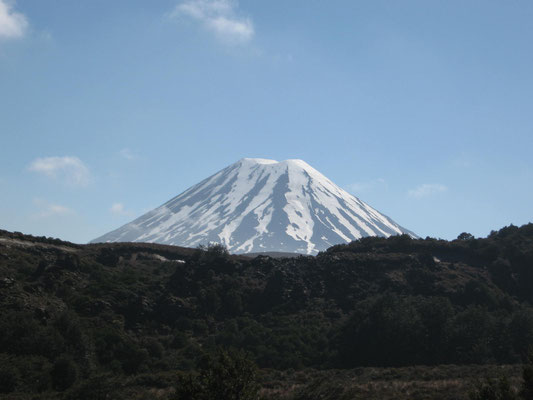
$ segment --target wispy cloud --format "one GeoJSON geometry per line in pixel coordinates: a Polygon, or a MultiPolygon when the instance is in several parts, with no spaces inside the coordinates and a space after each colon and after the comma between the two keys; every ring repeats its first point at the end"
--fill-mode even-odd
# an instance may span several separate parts
{"type": "Polygon", "coordinates": [[[131,149],[127,148],[124,148],[119,151],[120,158],[121,157],[127,160],[134,160],[138,158],[138,157],[131,149]]]}
{"type": "Polygon", "coordinates": [[[385,188],[387,187],[387,182],[382,178],[375,179],[363,182],[358,182],[346,185],[346,190],[354,194],[366,193],[385,188]]]}
{"type": "Polygon", "coordinates": [[[472,161],[474,161],[472,157],[467,155],[468,154],[460,154],[460,155],[451,160],[451,165],[454,167],[462,169],[468,168],[473,166],[474,162],[472,161]]]}
{"type": "Polygon", "coordinates": [[[421,198],[426,197],[445,192],[448,190],[447,186],[440,184],[421,184],[415,188],[408,191],[409,197],[417,198],[421,198]]]}
{"type": "Polygon", "coordinates": [[[131,216],[132,214],[132,212],[125,209],[125,207],[123,203],[115,203],[111,206],[110,211],[111,213],[116,216],[131,216]]]}
{"type": "Polygon", "coordinates": [[[26,32],[28,28],[28,22],[26,17],[21,13],[14,11],[11,6],[11,2],[4,0],[0,0],[0,39],[13,39],[22,37],[26,32]]]}
{"type": "Polygon", "coordinates": [[[62,216],[66,216],[76,214],[73,210],[65,206],[60,205],[56,204],[52,204],[42,199],[37,198],[33,200],[34,205],[40,210],[34,216],[38,218],[45,218],[62,216]]]}
{"type": "Polygon", "coordinates": [[[48,177],[62,181],[70,185],[77,186],[85,186],[89,184],[91,180],[91,174],[88,168],[79,158],[71,156],[65,156],[63,157],[53,157],[37,158],[28,166],[28,170],[42,174],[48,177]]]}
{"type": "Polygon", "coordinates": [[[250,18],[239,15],[237,0],[185,0],[176,6],[170,15],[172,18],[187,17],[199,23],[205,29],[213,33],[218,39],[227,44],[245,44],[249,42],[253,39],[255,32],[253,23],[250,18]]]}

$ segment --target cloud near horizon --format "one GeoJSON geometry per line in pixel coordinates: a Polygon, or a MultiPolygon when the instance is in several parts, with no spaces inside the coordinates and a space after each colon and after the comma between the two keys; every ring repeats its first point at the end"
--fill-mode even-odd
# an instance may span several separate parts
{"type": "Polygon", "coordinates": [[[87,186],[91,180],[91,174],[88,168],[78,157],[70,156],[66,156],[62,157],[50,157],[38,158],[31,162],[27,170],[39,173],[51,178],[62,181],[73,186],[87,186]]]}
{"type": "Polygon", "coordinates": [[[448,189],[446,185],[440,184],[421,184],[415,188],[408,191],[408,197],[419,198],[428,197],[436,194],[446,192],[448,189]]]}
{"type": "Polygon", "coordinates": [[[15,39],[24,36],[27,30],[29,25],[26,17],[21,13],[12,10],[11,3],[5,0],[0,0],[0,39],[15,39]]]}
{"type": "Polygon", "coordinates": [[[62,216],[66,216],[76,214],[73,210],[65,206],[57,204],[53,204],[49,203],[44,200],[36,198],[33,202],[40,210],[35,216],[38,218],[44,218],[62,216]]]}
{"type": "Polygon", "coordinates": [[[125,204],[117,202],[119,203],[113,203],[110,209],[110,211],[113,215],[118,216],[131,216],[132,214],[130,211],[126,210],[124,205],[125,204]]]}
{"type": "Polygon", "coordinates": [[[217,39],[227,44],[245,44],[251,41],[255,33],[253,21],[249,18],[238,15],[238,4],[236,0],[185,0],[176,6],[174,10],[170,13],[171,18],[177,18],[185,16],[199,23],[205,29],[213,33],[217,39]]]}

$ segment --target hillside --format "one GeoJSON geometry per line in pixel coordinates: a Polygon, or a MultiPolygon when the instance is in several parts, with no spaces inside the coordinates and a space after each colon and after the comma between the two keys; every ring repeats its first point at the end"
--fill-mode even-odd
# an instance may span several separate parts
{"type": "MultiPolygon", "coordinates": [[[[168,398],[181,371],[193,370],[204,353],[213,351],[217,346],[243,348],[260,368],[266,383],[278,375],[294,377],[294,371],[334,371],[361,368],[404,368],[415,365],[519,364],[533,340],[533,223],[519,228],[510,226],[479,240],[463,234],[459,240],[413,239],[406,235],[384,238],[370,237],[345,245],[335,246],[315,256],[283,258],[232,256],[216,245],[203,250],[152,244],[132,243],[76,245],[67,242],[0,231],[0,393],[11,393],[10,398],[29,398],[37,392],[41,398],[99,398],[92,390],[96,387],[116,398],[134,398],[140,392],[157,398],[168,398]]],[[[275,389],[264,383],[265,397],[275,389]]]]}

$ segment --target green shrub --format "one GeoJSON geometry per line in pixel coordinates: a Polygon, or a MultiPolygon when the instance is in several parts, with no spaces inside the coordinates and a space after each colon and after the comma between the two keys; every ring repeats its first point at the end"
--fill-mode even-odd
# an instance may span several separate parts
{"type": "Polygon", "coordinates": [[[19,375],[17,370],[12,366],[10,367],[6,365],[2,365],[0,368],[0,393],[8,393],[13,392],[16,388],[19,382],[19,375]]]}
{"type": "Polygon", "coordinates": [[[52,383],[54,389],[59,391],[63,391],[67,389],[73,385],[77,379],[78,375],[77,367],[75,363],[69,358],[64,356],[56,360],[51,371],[52,383]]]}
{"type": "Polygon", "coordinates": [[[258,398],[259,386],[257,382],[256,371],[256,365],[249,361],[242,352],[232,351],[229,352],[219,349],[214,356],[209,356],[204,359],[198,375],[191,374],[180,377],[176,391],[175,400],[209,400],[213,399],[224,400],[254,400],[258,398]]]}

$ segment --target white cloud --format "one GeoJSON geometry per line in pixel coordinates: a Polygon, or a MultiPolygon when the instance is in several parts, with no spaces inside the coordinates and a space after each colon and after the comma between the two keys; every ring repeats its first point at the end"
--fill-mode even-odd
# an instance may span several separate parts
{"type": "Polygon", "coordinates": [[[66,216],[76,214],[73,210],[67,207],[61,205],[48,203],[44,200],[38,198],[33,200],[34,204],[41,210],[34,216],[40,218],[45,218],[62,216],[66,216]]]}
{"type": "Polygon", "coordinates": [[[363,182],[358,182],[346,185],[346,190],[349,192],[357,195],[361,193],[366,193],[375,191],[379,189],[387,189],[387,182],[382,178],[375,179],[363,182]]]}
{"type": "Polygon", "coordinates": [[[24,15],[11,9],[11,3],[5,0],[0,0],[0,39],[4,38],[9,39],[19,38],[23,36],[27,30],[28,26],[28,21],[24,15]]]}
{"type": "Polygon", "coordinates": [[[111,206],[110,211],[111,213],[117,216],[131,216],[132,214],[130,211],[126,210],[123,204],[121,203],[115,203],[111,206]]]}
{"type": "Polygon", "coordinates": [[[440,193],[446,192],[449,189],[445,185],[439,184],[421,184],[415,188],[408,191],[408,196],[415,198],[421,198],[426,197],[440,193]]]}
{"type": "Polygon", "coordinates": [[[127,148],[124,148],[119,151],[119,155],[123,158],[127,160],[133,160],[137,158],[137,155],[133,153],[131,149],[127,148]]]}
{"type": "Polygon", "coordinates": [[[472,158],[465,154],[462,154],[451,160],[451,165],[454,167],[462,169],[468,168],[472,166],[473,162],[472,158]]]}
{"type": "Polygon", "coordinates": [[[174,10],[170,15],[174,18],[184,16],[188,17],[200,23],[203,27],[211,32],[220,40],[228,44],[245,44],[251,41],[255,33],[252,19],[238,15],[238,5],[236,0],[186,0],[176,6],[174,10]]]}
{"type": "Polygon", "coordinates": [[[91,180],[91,174],[88,168],[79,158],[71,156],[66,156],[62,157],[53,157],[37,158],[29,165],[28,170],[39,173],[51,178],[66,182],[67,184],[77,186],[85,186],[89,184],[91,180]]]}

